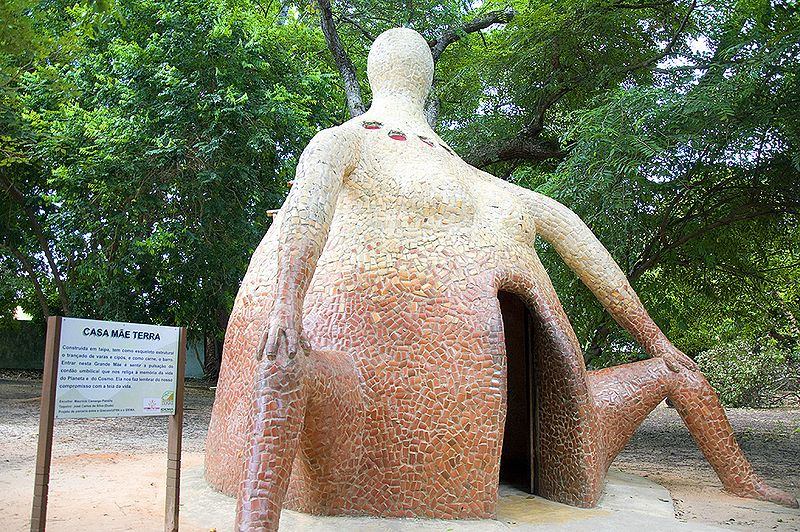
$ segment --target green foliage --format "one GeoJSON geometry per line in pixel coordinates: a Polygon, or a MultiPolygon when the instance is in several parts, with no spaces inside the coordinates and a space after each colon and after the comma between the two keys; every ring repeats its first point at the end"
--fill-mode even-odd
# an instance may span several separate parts
{"type": "MultiPolygon", "coordinates": [[[[652,315],[677,345],[692,356],[740,341],[749,347],[743,368],[790,355],[800,337],[800,233],[797,216],[800,206],[800,16],[794,5],[766,0],[727,0],[699,5],[693,1],[563,0],[404,3],[351,1],[333,3],[335,21],[368,97],[364,72],[370,39],[391,26],[411,26],[433,42],[452,31],[458,36],[437,63],[434,97],[440,103],[439,132],[469,160],[484,160],[495,174],[559,199],[582,216],[626,272],[652,315]],[[551,150],[540,157],[492,157],[487,149],[524,138],[551,150]],[[516,13],[511,23],[466,33],[463,24],[509,8],[516,13]],[[767,350],[764,338],[778,342],[767,350]]],[[[316,131],[347,119],[342,84],[322,36],[314,3],[255,3],[248,0],[138,0],[119,2],[7,0],[0,5],[0,237],[0,320],[8,320],[18,304],[40,319],[54,313],[127,320],[185,324],[219,340],[248,259],[270,222],[264,211],[281,205],[299,153],[316,131]]],[[[611,321],[594,298],[546,245],[541,255],[593,368],[643,357],[639,347],[611,321]]],[[[722,361],[709,370],[722,372],[722,361]]]]}
{"type": "Polygon", "coordinates": [[[0,369],[16,369],[39,370],[43,368],[45,344],[45,324],[28,321],[4,320],[0,322],[0,369]]]}
{"type": "MultiPolygon", "coordinates": [[[[443,94],[443,120],[452,130],[453,142],[467,150],[478,150],[481,143],[502,138],[521,127],[544,130],[545,135],[558,137],[572,122],[571,112],[591,104],[593,99],[622,84],[634,81],[648,82],[652,77],[648,69],[639,67],[655,61],[665,45],[680,29],[683,16],[691,3],[682,1],[657,3],[658,8],[628,9],[607,0],[537,0],[530,2],[512,2],[518,14],[504,30],[492,32],[482,39],[472,39],[459,45],[456,53],[450,54],[441,70],[452,71],[437,90],[443,94]],[[448,97],[447,92],[455,89],[457,97],[448,97]],[[465,91],[470,98],[460,97],[465,91]]],[[[682,40],[673,46],[678,51],[686,49],[686,42],[682,40]]],[[[695,30],[691,21],[684,31],[691,33],[695,30]]]]}
{"type": "MultiPolygon", "coordinates": [[[[515,180],[562,200],[582,216],[628,274],[653,317],[679,346],[692,355],[737,338],[751,343],[774,331],[796,337],[800,331],[789,330],[800,310],[796,286],[800,271],[798,213],[800,209],[800,139],[798,132],[800,90],[796,73],[800,71],[800,19],[796,12],[760,3],[749,6],[734,4],[726,11],[700,12],[709,51],[693,51],[686,56],[687,65],[665,66],[653,84],[630,83],[596,98],[593,105],[571,111],[562,139],[572,146],[568,157],[553,173],[532,167],[516,169],[515,180]]],[[[642,357],[642,352],[601,310],[590,293],[573,279],[550,250],[545,250],[543,258],[594,367],[642,357]]]]}
{"type": "Polygon", "coordinates": [[[800,390],[796,385],[800,379],[800,352],[781,349],[773,339],[753,344],[739,339],[728,343],[723,343],[698,355],[697,360],[700,367],[708,377],[711,384],[717,391],[723,404],[734,407],[768,407],[782,404],[788,395],[793,395],[796,401],[800,390]]]}
{"type": "MultiPolygon", "coordinates": [[[[268,226],[267,210],[280,205],[300,151],[314,133],[332,122],[340,107],[330,70],[316,58],[324,43],[317,31],[299,24],[268,25],[263,14],[246,5],[238,7],[206,0],[159,2],[145,0],[119,4],[113,17],[107,17],[94,30],[75,37],[68,61],[52,55],[28,68],[15,82],[13,101],[3,118],[14,127],[15,155],[5,157],[0,173],[25,195],[24,205],[3,197],[4,247],[27,254],[42,280],[51,309],[64,313],[52,283],[60,277],[68,295],[70,315],[184,324],[220,337],[239,282],[252,252],[268,226]],[[58,271],[47,265],[23,207],[28,207],[41,229],[58,271]]],[[[55,8],[40,23],[54,32],[80,5],[55,8]]],[[[19,293],[25,309],[37,309],[30,290],[19,293]]],[[[9,267],[18,262],[11,253],[4,258],[9,267]]]]}

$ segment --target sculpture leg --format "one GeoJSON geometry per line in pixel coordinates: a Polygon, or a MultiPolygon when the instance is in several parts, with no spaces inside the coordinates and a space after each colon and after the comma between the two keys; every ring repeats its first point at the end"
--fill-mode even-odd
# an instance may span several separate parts
{"type": "Polygon", "coordinates": [[[726,490],[738,496],[765,500],[791,507],[798,507],[797,501],[793,496],[767,485],[756,473],[736,441],[731,426],[714,390],[701,373],[688,370],[671,371],[660,358],[619,366],[589,373],[589,381],[606,450],[606,469],[628,441],[637,427],[665,396],[671,399],[697,444],[717,474],[726,490]]]}
{"type": "Polygon", "coordinates": [[[348,499],[363,453],[363,432],[367,409],[365,403],[362,381],[353,359],[349,354],[339,351],[314,351],[309,359],[307,412],[300,440],[299,452],[294,465],[296,478],[292,478],[284,507],[315,514],[329,514],[347,506],[348,499]]]}
{"type": "Polygon", "coordinates": [[[304,383],[305,355],[301,354],[289,360],[284,353],[279,353],[277,360],[270,360],[265,357],[259,363],[253,403],[251,409],[253,419],[252,430],[245,452],[245,467],[237,498],[236,531],[273,531],[278,529],[280,513],[288,486],[293,462],[297,451],[304,420],[308,392],[304,383]]]}
{"type": "Polygon", "coordinates": [[[668,396],[670,378],[668,374],[669,370],[660,359],[651,359],[641,362],[621,365],[601,370],[588,372],[588,380],[596,411],[598,424],[602,435],[604,454],[604,470],[607,470],[613,460],[629,441],[636,429],[655,407],[668,396]]]}

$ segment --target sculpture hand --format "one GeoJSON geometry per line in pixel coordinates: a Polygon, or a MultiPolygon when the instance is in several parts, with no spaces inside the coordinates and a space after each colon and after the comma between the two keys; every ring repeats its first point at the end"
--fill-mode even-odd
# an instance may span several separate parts
{"type": "Polygon", "coordinates": [[[298,314],[292,305],[276,302],[269,317],[266,328],[259,344],[255,357],[259,360],[266,354],[268,359],[274,360],[282,343],[289,358],[293,359],[299,350],[305,349],[305,343],[301,341],[302,335],[299,324],[300,320],[298,314]]]}
{"type": "Polygon", "coordinates": [[[669,369],[676,372],[684,368],[688,369],[691,371],[699,371],[699,368],[695,362],[681,351],[670,344],[670,347],[662,353],[658,355],[662,358],[669,369]]]}

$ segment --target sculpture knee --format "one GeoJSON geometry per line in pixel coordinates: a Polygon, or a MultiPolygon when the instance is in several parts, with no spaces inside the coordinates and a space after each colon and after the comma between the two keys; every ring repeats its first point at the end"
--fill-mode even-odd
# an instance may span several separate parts
{"type": "Polygon", "coordinates": [[[638,427],[647,416],[668,395],[670,388],[670,371],[660,359],[650,359],[643,361],[621,365],[590,372],[589,377],[596,417],[605,458],[602,464],[605,471],[628,442],[638,427]]]}
{"type": "Polygon", "coordinates": [[[691,402],[706,401],[719,401],[716,392],[701,372],[683,368],[678,371],[670,371],[667,382],[668,396],[675,405],[686,404],[691,402]]]}
{"type": "Polygon", "coordinates": [[[643,361],[625,364],[590,372],[588,376],[594,402],[597,409],[613,411],[624,410],[629,416],[631,408],[638,413],[644,412],[642,419],[669,394],[674,385],[671,380],[670,371],[661,359],[650,359],[643,361]]]}
{"type": "Polygon", "coordinates": [[[305,387],[305,378],[308,372],[306,363],[299,356],[294,360],[274,360],[262,359],[259,363],[254,384],[256,398],[267,395],[285,395],[305,387]]]}
{"type": "Polygon", "coordinates": [[[304,455],[306,450],[325,448],[325,455],[340,454],[348,460],[353,457],[352,451],[359,448],[366,414],[364,391],[364,383],[352,357],[347,353],[336,351],[316,351],[311,354],[308,374],[306,380],[309,395],[303,437],[304,455]]]}
{"type": "Polygon", "coordinates": [[[292,477],[284,507],[300,511],[324,511],[343,506],[348,490],[341,488],[353,483],[363,455],[363,437],[366,412],[362,379],[352,357],[343,352],[327,351],[316,351],[310,354],[306,383],[309,395],[297,458],[294,463],[292,477]]]}

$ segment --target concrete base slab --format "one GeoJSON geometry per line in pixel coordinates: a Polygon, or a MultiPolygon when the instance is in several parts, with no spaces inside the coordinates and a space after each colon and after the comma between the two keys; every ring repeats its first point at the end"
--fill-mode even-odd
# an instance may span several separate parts
{"type": "MultiPolygon", "coordinates": [[[[718,531],[723,529],[709,526],[683,523],[675,518],[670,494],[667,489],[647,479],[611,469],[608,476],[604,494],[596,508],[581,509],[557,503],[529,494],[508,486],[501,486],[496,520],[454,520],[386,519],[366,517],[315,516],[287,510],[282,513],[280,530],[285,532],[307,530],[331,532],[345,530],[372,532],[441,531],[475,532],[516,530],[523,531],[543,530],[554,531],[620,531],[653,532],[682,530],[705,531],[718,531]]],[[[235,511],[235,500],[209,488],[203,477],[201,468],[196,467],[184,470],[182,477],[182,490],[184,494],[181,506],[181,524],[205,529],[230,530],[233,524],[235,511]]]]}

